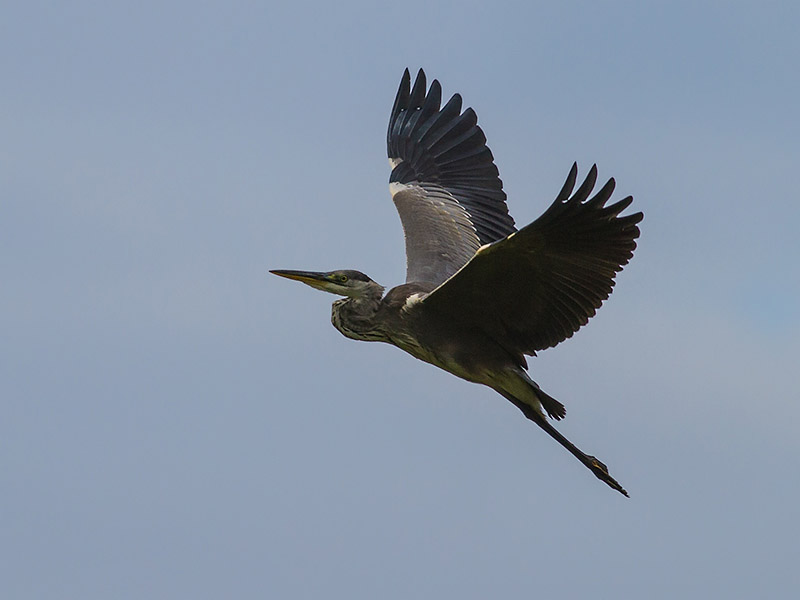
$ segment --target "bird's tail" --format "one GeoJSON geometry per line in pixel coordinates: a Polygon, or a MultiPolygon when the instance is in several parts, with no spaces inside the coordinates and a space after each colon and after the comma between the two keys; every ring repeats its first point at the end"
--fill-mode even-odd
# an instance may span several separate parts
{"type": "Polygon", "coordinates": [[[535,382],[531,381],[534,391],[542,406],[547,413],[549,417],[555,420],[562,420],[566,415],[566,409],[563,404],[543,391],[535,382]]]}

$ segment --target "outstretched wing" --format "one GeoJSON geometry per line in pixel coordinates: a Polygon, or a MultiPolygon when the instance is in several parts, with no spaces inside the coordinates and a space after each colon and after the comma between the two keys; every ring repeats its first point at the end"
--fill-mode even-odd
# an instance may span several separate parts
{"type": "Polygon", "coordinates": [[[509,215],[499,174],[474,111],[470,107],[461,113],[462,99],[457,93],[441,108],[441,86],[435,79],[427,92],[425,73],[420,69],[412,89],[410,75],[406,68],[392,110],[387,137],[388,155],[393,169],[390,178],[390,190],[404,227],[407,261],[407,282],[428,282],[438,285],[451,276],[468,261],[482,245],[498,240],[515,231],[513,219],[509,215]]]}
{"type": "Polygon", "coordinates": [[[434,290],[418,304],[418,308],[448,315],[464,326],[479,328],[514,352],[528,354],[551,347],[570,337],[593,316],[612,290],[615,276],[632,257],[640,231],[637,225],[644,217],[641,212],[622,217],[618,216],[634,200],[629,196],[606,207],[616,184],[612,178],[590,199],[597,175],[596,166],[592,167],[585,181],[573,194],[577,173],[577,165],[573,165],[565,184],[555,201],[537,220],[507,238],[481,248],[467,264],[451,278],[434,290]]]}

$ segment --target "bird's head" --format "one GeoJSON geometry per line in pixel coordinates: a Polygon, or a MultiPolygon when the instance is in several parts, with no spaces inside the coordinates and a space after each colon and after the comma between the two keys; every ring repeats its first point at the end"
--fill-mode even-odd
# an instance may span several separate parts
{"type": "Polygon", "coordinates": [[[273,274],[290,279],[302,282],[317,289],[341,296],[345,296],[353,298],[380,298],[385,289],[381,286],[366,275],[356,270],[340,270],[325,272],[319,272],[288,270],[270,270],[273,274]]]}

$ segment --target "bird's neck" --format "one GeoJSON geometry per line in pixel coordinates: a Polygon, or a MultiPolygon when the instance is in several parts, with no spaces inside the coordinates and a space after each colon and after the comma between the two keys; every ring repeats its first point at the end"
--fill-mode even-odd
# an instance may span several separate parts
{"type": "Polygon", "coordinates": [[[350,297],[338,300],[333,303],[331,321],[335,328],[348,338],[366,341],[388,341],[387,337],[380,326],[379,311],[381,307],[381,293],[358,297],[350,297]]]}

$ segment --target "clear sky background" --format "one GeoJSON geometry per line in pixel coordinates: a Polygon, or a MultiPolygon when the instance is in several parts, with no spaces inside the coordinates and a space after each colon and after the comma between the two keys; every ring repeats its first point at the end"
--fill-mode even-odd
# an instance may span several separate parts
{"type": "Polygon", "coordinates": [[[270,598],[795,598],[800,585],[800,316],[800,201],[797,183],[800,124],[800,10],[795,2],[222,2],[15,2],[0,8],[0,593],[8,599],[270,598]],[[401,227],[388,193],[385,128],[402,69],[422,67],[477,110],[519,226],[534,220],[556,196],[574,160],[584,174],[594,161],[645,214],[639,247],[605,307],[573,339],[531,361],[532,377],[569,408],[560,429],[581,448],[600,457],[632,495],[628,500],[608,488],[493,391],[455,379],[388,346],[347,341],[329,323],[331,296],[267,274],[269,268],[360,269],[388,287],[403,282],[405,262],[401,227]]]}

